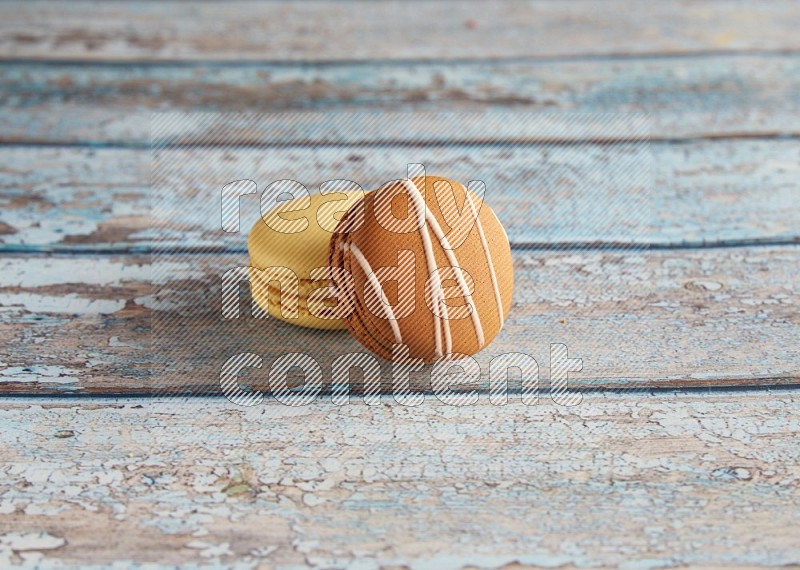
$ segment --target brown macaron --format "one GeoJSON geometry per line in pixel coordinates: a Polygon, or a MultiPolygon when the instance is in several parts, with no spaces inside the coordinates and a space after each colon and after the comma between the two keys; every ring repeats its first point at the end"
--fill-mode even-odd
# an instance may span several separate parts
{"type": "Polygon", "coordinates": [[[408,356],[431,363],[443,357],[456,358],[475,354],[489,344],[501,329],[511,307],[513,287],[513,264],[508,238],[492,209],[475,194],[457,182],[433,175],[389,182],[351,206],[340,222],[330,243],[329,264],[333,269],[332,281],[340,293],[339,302],[348,304],[347,327],[359,342],[371,351],[387,359],[392,359],[393,344],[408,346],[408,356]]]}

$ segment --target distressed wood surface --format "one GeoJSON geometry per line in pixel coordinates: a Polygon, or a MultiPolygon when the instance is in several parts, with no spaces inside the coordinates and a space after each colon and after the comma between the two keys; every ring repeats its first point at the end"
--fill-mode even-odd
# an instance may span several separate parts
{"type": "Polygon", "coordinates": [[[177,164],[181,167],[162,168],[161,186],[191,201],[192,207],[178,212],[150,212],[151,152],[142,150],[118,149],[0,147],[0,251],[140,251],[154,245],[153,226],[171,230],[175,239],[162,230],[155,243],[183,248],[245,249],[244,236],[258,215],[258,199],[242,200],[242,236],[221,235],[219,228],[219,188],[234,179],[251,178],[262,189],[277,179],[297,179],[313,190],[323,181],[344,176],[372,189],[392,177],[404,175],[408,160],[425,162],[430,173],[445,174],[461,180],[481,179],[487,183],[487,202],[503,221],[512,244],[538,244],[625,243],[656,246],[717,245],[748,243],[790,242],[800,238],[800,193],[796,188],[800,167],[800,142],[773,140],[719,140],[679,144],[621,145],[584,144],[578,147],[506,145],[501,147],[389,148],[331,147],[248,150],[236,149],[184,149],[167,151],[157,164],[177,164]],[[650,189],[642,195],[638,183],[650,189]]]}
{"type": "MultiPolygon", "coordinates": [[[[606,0],[591,3],[545,1],[453,3],[277,2],[0,3],[0,347],[0,516],[0,566],[60,567],[188,565],[245,568],[459,569],[464,568],[615,568],[629,570],[694,567],[800,566],[800,447],[800,345],[800,268],[798,180],[800,121],[800,41],[795,0],[632,3],[606,0]],[[216,372],[226,356],[245,349],[264,355],[265,369],[242,376],[252,389],[269,390],[268,365],[280,354],[304,349],[320,360],[327,383],[333,357],[359,348],[348,334],[305,332],[271,320],[222,322],[214,311],[221,270],[244,262],[242,254],[200,254],[215,247],[203,207],[178,226],[156,225],[179,233],[185,253],[148,258],[155,237],[147,209],[152,111],[186,112],[187,119],[159,129],[164,142],[186,145],[173,158],[226,176],[243,170],[262,185],[279,176],[318,185],[335,163],[367,179],[390,163],[403,176],[410,141],[426,140],[431,165],[466,173],[488,169],[489,197],[517,246],[609,245],[620,239],[619,222],[631,222],[620,241],[656,249],[557,251],[517,247],[515,307],[501,336],[478,359],[485,377],[491,356],[521,349],[538,359],[542,387],[537,405],[526,407],[513,392],[507,405],[445,406],[428,390],[423,405],[408,409],[386,395],[377,406],[366,406],[357,391],[348,406],[334,406],[326,395],[307,407],[283,407],[270,398],[257,407],[240,409],[221,398],[168,398],[164,393],[216,395],[216,372]],[[650,116],[653,189],[650,224],[604,207],[624,199],[599,180],[626,164],[617,154],[631,139],[607,114],[638,112],[650,116]],[[370,114],[390,111],[525,110],[562,117],[566,111],[595,117],[581,129],[507,124],[485,136],[480,117],[444,130],[434,123],[369,130],[370,114]],[[351,128],[293,130],[292,116],[270,131],[245,121],[238,130],[198,111],[258,112],[359,110],[365,118],[351,128]],[[584,400],[572,409],[554,405],[547,393],[550,342],[564,342],[585,367],[570,377],[584,400]],[[498,137],[496,154],[482,155],[474,145],[498,137]],[[584,221],[567,215],[570,202],[582,212],[584,221]],[[163,398],[132,398],[157,390],[163,398]]],[[[182,172],[162,178],[188,201],[221,182],[182,172]]],[[[413,378],[414,389],[429,389],[425,370],[413,378]]]]}
{"type": "Polygon", "coordinates": [[[411,409],[387,399],[376,407],[359,403],[341,407],[322,400],[300,409],[269,403],[254,411],[219,402],[176,403],[171,409],[157,409],[146,399],[77,403],[45,399],[6,402],[0,406],[0,421],[10,429],[0,443],[4,463],[0,468],[0,559],[4,566],[16,561],[44,567],[111,563],[194,564],[243,568],[261,567],[392,568],[455,570],[462,568],[570,568],[795,567],[800,561],[796,530],[800,522],[800,422],[800,401],[794,389],[767,392],[627,394],[596,394],[575,408],[561,408],[546,401],[529,408],[516,401],[502,408],[484,403],[458,408],[431,401],[411,409]]]}
{"type": "Polygon", "coordinates": [[[547,0],[528,2],[507,1],[484,3],[417,2],[409,6],[400,2],[228,2],[221,4],[202,2],[137,2],[133,4],[85,2],[32,2],[0,4],[0,52],[3,58],[136,61],[140,60],[281,61],[401,60],[406,59],[482,59],[630,55],[635,54],[691,54],[711,51],[800,50],[795,26],[797,13],[793,0],[776,0],[767,4],[735,1],[630,3],[620,0],[593,1],[590,15],[584,3],[547,0]]]}
{"type": "MultiPolygon", "coordinates": [[[[800,56],[793,54],[718,56],[601,60],[470,62],[416,62],[321,65],[235,64],[87,65],[83,63],[6,63],[0,65],[0,143],[102,143],[148,145],[150,138],[150,120],[152,111],[230,111],[255,112],[289,110],[484,110],[488,108],[552,112],[565,111],[598,114],[597,121],[603,123],[602,113],[647,112],[651,117],[651,137],[658,139],[733,136],[800,135],[800,56]]],[[[254,128],[236,131],[231,144],[262,144],[275,134],[254,128]]],[[[186,143],[198,143],[212,132],[185,131],[187,124],[177,124],[175,133],[186,143]]],[[[619,134],[598,127],[597,137],[613,138],[619,134]]],[[[452,142],[459,132],[444,133],[452,142]]],[[[343,133],[340,143],[354,133],[343,133]]]]}
{"type": "MultiPolygon", "coordinates": [[[[584,359],[584,371],[572,375],[572,383],[581,390],[674,387],[766,386],[798,383],[800,316],[798,309],[800,248],[787,246],[653,251],[515,251],[515,295],[511,313],[500,336],[476,358],[483,370],[482,387],[487,387],[489,359],[502,353],[523,351],[538,360],[542,387],[549,383],[550,343],[566,343],[571,356],[584,359]]],[[[189,254],[157,257],[152,267],[147,257],[90,255],[78,256],[8,256],[0,260],[3,286],[0,290],[0,341],[6,348],[0,372],[0,389],[5,393],[119,394],[155,391],[219,394],[219,370],[227,358],[242,351],[263,355],[266,367],[249,375],[246,383],[260,390],[269,388],[269,365],[283,353],[303,351],[318,360],[328,385],[332,361],[339,355],[362,350],[346,331],[322,332],[294,327],[273,319],[222,320],[219,309],[221,275],[226,269],[247,263],[244,255],[189,254]]],[[[414,378],[414,388],[430,389],[429,368],[414,378]]],[[[384,389],[391,388],[390,368],[384,365],[384,389]]],[[[243,312],[250,305],[244,297],[243,312]]]]}

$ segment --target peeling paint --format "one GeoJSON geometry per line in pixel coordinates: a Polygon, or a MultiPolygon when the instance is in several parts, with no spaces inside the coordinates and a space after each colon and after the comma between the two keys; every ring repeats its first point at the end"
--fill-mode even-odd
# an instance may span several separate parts
{"type": "MultiPolygon", "coordinates": [[[[257,418],[225,402],[194,401],[182,413],[162,414],[146,399],[96,400],[23,399],[0,406],[0,424],[17,428],[0,445],[6,486],[0,490],[0,510],[20,533],[38,532],[43,519],[50,534],[68,541],[62,549],[43,551],[45,565],[82,554],[68,548],[90,534],[146,537],[163,563],[252,567],[264,561],[271,567],[406,568],[623,567],[639,570],[684,566],[789,565],[800,559],[792,533],[800,521],[800,457],[795,435],[800,432],[800,403],[791,389],[727,393],[594,394],[569,411],[554,405],[496,407],[485,402],[466,408],[429,404],[410,410],[401,406],[317,403],[298,411],[272,402],[257,418]],[[53,435],[68,428],[73,436],[62,440],[53,435]]],[[[139,562],[146,553],[134,550],[121,538],[98,547],[108,557],[139,562]]]]}
{"type": "Polygon", "coordinates": [[[0,370],[0,384],[4,382],[36,382],[48,384],[54,383],[65,384],[70,384],[78,382],[82,374],[80,370],[70,368],[58,365],[31,365],[27,366],[20,366],[6,367],[0,370]]]}
{"type": "Polygon", "coordinates": [[[0,307],[11,308],[18,307],[27,311],[39,313],[68,314],[86,315],[91,314],[111,314],[122,309],[125,305],[125,301],[109,299],[89,299],[80,297],[76,294],[69,294],[62,296],[39,295],[32,293],[0,293],[0,307]]]}

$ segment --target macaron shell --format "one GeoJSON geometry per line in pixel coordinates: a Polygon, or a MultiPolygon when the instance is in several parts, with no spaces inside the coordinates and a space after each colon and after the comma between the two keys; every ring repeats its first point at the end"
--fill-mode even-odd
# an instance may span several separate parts
{"type": "Polygon", "coordinates": [[[248,236],[248,248],[251,264],[260,268],[278,266],[290,267],[301,279],[307,278],[312,268],[325,266],[327,262],[329,244],[333,231],[341,218],[351,205],[363,197],[363,192],[340,192],[322,195],[317,193],[310,194],[309,205],[303,209],[303,198],[280,202],[271,210],[254,224],[248,236]],[[305,218],[307,223],[306,228],[294,233],[276,230],[287,220],[296,221],[305,218]]]}
{"type": "MultiPolygon", "coordinates": [[[[391,324],[385,315],[376,315],[367,308],[364,296],[368,286],[366,272],[346,251],[346,242],[355,245],[367,260],[372,269],[397,265],[399,251],[408,250],[414,252],[415,262],[414,286],[416,298],[414,312],[397,320],[403,343],[409,346],[411,356],[430,362],[437,360],[436,319],[426,303],[424,293],[429,273],[422,232],[398,233],[386,230],[376,219],[376,200],[384,199],[386,195],[372,191],[363,200],[364,222],[361,227],[332,241],[331,262],[351,272],[355,285],[355,309],[348,320],[348,326],[356,338],[367,348],[386,358],[391,358],[391,345],[395,342],[391,324]]],[[[499,332],[511,306],[513,287],[513,262],[506,234],[491,208],[470,192],[476,209],[480,207],[478,219],[489,251],[487,255],[476,223],[462,243],[451,250],[458,264],[474,281],[474,290],[471,297],[478,315],[484,339],[479,342],[475,324],[470,316],[449,319],[453,353],[472,355],[487,345],[499,332]],[[489,263],[490,256],[502,307],[500,315],[489,263]]],[[[451,182],[457,205],[468,207],[464,200],[467,190],[460,184],[439,177],[429,176],[424,179],[414,179],[432,215],[446,236],[451,229],[437,199],[434,185],[442,181],[451,182]]],[[[436,267],[451,267],[451,262],[433,231],[428,228],[436,267]]],[[[401,198],[392,201],[392,212],[399,218],[409,213],[401,198]]],[[[383,287],[390,302],[397,303],[396,284],[383,287]]],[[[466,299],[460,296],[445,303],[452,307],[464,304],[466,299]]],[[[441,349],[445,348],[444,333],[440,332],[441,349]]],[[[454,282],[444,282],[444,286],[455,286],[454,282]]],[[[345,218],[353,216],[352,209],[345,218]]]]}
{"type": "MultiPolygon", "coordinates": [[[[338,318],[323,318],[319,316],[322,312],[318,310],[316,315],[309,311],[307,301],[310,294],[314,291],[329,284],[323,284],[309,280],[299,280],[298,316],[291,316],[285,309],[286,298],[281,293],[278,287],[271,283],[267,285],[260,284],[252,288],[254,301],[262,308],[267,311],[271,318],[275,318],[296,326],[324,330],[342,330],[347,328],[345,321],[338,318]]],[[[259,283],[258,277],[251,268],[251,283],[259,283]]]]}
{"type": "Polygon", "coordinates": [[[254,299],[258,305],[268,311],[270,316],[294,325],[325,330],[346,328],[345,322],[337,318],[322,318],[310,313],[307,304],[308,297],[314,290],[332,284],[327,280],[310,280],[310,273],[313,269],[326,266],[332,233],[349,207],[363,196],[363,192],[338,191],[334,193],[322,195],[314,193],[305,201],[300,198],[279,203],[254,224],[248,236],[249,265],[254,268],[285,267],[297,274],[299,282],[298,301],[298,317],[284,316],[281,306],[285,301],[273,284],[252,286],[258,280],[251,269],[251,289],[254,299]],[[305,227],[300,231],[289,233],[280,230],[287,220],[293,221],[306,219],[305,227]]]}

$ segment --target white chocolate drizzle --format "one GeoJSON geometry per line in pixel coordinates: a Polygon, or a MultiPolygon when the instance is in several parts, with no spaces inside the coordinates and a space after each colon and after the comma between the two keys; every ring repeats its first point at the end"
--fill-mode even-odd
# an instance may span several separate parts
{"type": "MultiPolygon", "coordinates": [[[[443,357],[442,336],[444,337],[445,354],[452,354],[452,337],[441,279],[438,273],[429,228],[433,230],[451,266],[456,269],[461,268],[447,238],[437,220],[428,209],[421,191],[411,179],[405,179],[401,181],[408,191],[417,213],[428,272],[433,280],[432,300],[443,314],[433,313],[436,356],[443,357]]],[[[344,241],[341,247],[353,254],[384,309],[385,317],[389,321],[396,344],[402,344],[402,335],[392,307],[388,300],[380,283],[366,258],[358,247],[350,242],[344,241]]],[[[500,290],[488,243],[478,213],[470,196],[469,190],[465,188],[465,200],[472,212],[489,269],[501,328],[504,323],[504,315],[500,290]]],[[[484,334],[478,311],[462,273],[457,269],[454,273],[462,295],[467,299],[479,349],[483,347],[485,340],[484,334]]]]}
{"type": "Polygon", "coordinates": [[[382,287],[368,261],[357,246],[345,241],[342,245],[343,249],[348,250],[354,256],[364,272],[374,292],[378,298],[385,311],[386,317],[389,322],[397,344],[402,344],[402,338],[398,323],[391,305],[386,297],[382,287]]]}
{"type": "Polygon", "coordinates": [[[419,221],[420,233],[423,243],[428,273],[433,279],[433,303],[438,309],[434,314],[434,333],[436,356],[443,356],[441,335],[444,334],[446,349],[447,353],[452,352],[452,340],[446,304],[444,300],[443,290],[440,277],[437,271],[436,262],[433,251],[432,242],[426,221],[427,215],[427,209],[423,198],[415,184],[409,180],[403,180],[403,184],[409,192],[419,221]],[[444,319],[436,317],[439,310],[444,311],[444,319]],[[444,320],[444,327],[440,321],[444,320]]]}
{"type": "MultiPolygon", "coordinates": [[[[414,182],[408,179],[401,181],[409,191],[418,213],[423,210],[427,222],[421,232],[424,243],[426,239],[430,244],[430,236],[427,230],[428,224],[436,235],[449,262],[452,267],[460,269],[458,262],[447,238],[436,219],[427,208],[422,194],[414,182]]],[[[475,331],[479,349],[483,347],[485,340],[479,315],[472,296],[461,272],[455,271],[455,277],[463,296],[467,299],[471,309],[471,316],[475,331]]],[[[449,321],[446,316],[446,308],[444,318],[445,335],[448,340],[450,336],[449,321]]],[[[444,298],[440,280],[436,279],[434,285],[438,282],[436,296],[444,298]]],[[[433,272],[436,268],[434,259],[434,268],[430,267],[430,257],[429,259],[429,271],[433,272]]],[[[434,316],[434,322],[438,321],[441,317],[434,316]]],[[[437,346],[442,346],[437,335],[437,346]]],[[[437,349],[437,356],[442,355],[437,349]]],[[[443,300],[442,306],[447,307],[443,300]]]]}
{"type": "Polygon", "coordinates": [[[487,261],[493,286],[498,313],[499,322],[501,329],[504,323],[504,313],[502,303],[502,299],[495,269],[492,259],[488,243],[478,214],[472,201],[469,190],[466,190],[465,194],[467,203],[468,203],[475,218],[477,228],[481,241],[482,245],[487,261]]]}

